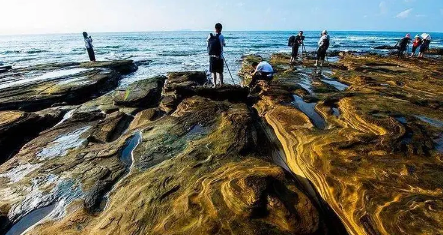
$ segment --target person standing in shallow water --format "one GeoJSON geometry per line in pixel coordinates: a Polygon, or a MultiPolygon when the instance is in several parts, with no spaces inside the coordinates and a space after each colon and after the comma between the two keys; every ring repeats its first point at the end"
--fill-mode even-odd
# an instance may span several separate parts
{"type": "Polygon", "coordinates": [[[93,47],[93,43],[92,45],[93,40],[91,36],[90,35],[89,37],[87,32],[83,32],[84,42],[85,40],[85,46],[86,48],[91,62],[95,62],[96,61],[95,54],[93,47]]]}
{"type": "Polygon", "coordinates": [[[224,79],[223,75],[224,69],[224,65],[223,48],[226,46],[224,36],[221,34],[222,30],[222,24],[218,23],[215,26],[215,35],[211,33],[208,37],[207,42],[207,46],[209,57],[210,66],[209,70],[212,76],[213,82],[215,87],[217,84],[217,74],[220,81],[220,85],[224,85],[224,79]]]}

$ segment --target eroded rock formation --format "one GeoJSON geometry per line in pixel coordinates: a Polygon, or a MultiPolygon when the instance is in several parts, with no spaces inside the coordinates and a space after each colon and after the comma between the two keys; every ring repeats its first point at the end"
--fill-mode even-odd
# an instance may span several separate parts
{"type": "Polygon", "coordinates": [[[258,117],[247,103],[247,89],[236,87],[226,87],[219,89],[203,88],[203,77],[195,73],[171,73],[162,96],[153,95],[159,87],[148,82],[110,93],[75,107],[64,115],[63,120],[26,144],[14,157],[0,167],[0,212],[1,232],[18,229],[16,225],[29,223],[30,217],[37,213],[43,217],[37,224],[28,224],[28,234],[52,234],[61,232],[71,234],[231,234],[235,233],[256,234],[323,234],[329,231],[325,218],[314,201],[300,189],[289,174],[273,163],[268,149],[261,142],[267,141],[257,128],[258,117]],[[168,109],[152,107],[159,103],[168,109]]]}
{"type": "Polygon", "coordinates": [[[112,62],[78,63],[38,65],[33,67],[16,69],[10,70],[0,75],[0,110],[17,109],[32,111],[38,111],[52,106],[59,103],[76,104],[80,104],[116,88],[121,77],[120,74],[127,74],[137,70],[137,66],[131,61],[116,61],[112,62]]]}
{"type": "MultiPolygon", "coordinates": [[[[414,59],[398,60],[388,57],[346,55],[339,64],[330,67],[346,69],[323,70],[323,75],[318,75],[314,68],[310,67],[311,61],[305,62],[306,67],[287,68],[276,75],[277,79],[270,84],[262,83],[258,89],[261,100],[256,105],[259,112],[274,129],[285,150],[288,164],[292,171],[303,178],[309,179],[321,196],[337,213],[351,234],[438,234],[443,232],[443,220],[441,215],[443,209],[442,172],[442,164],[441,137],[443,133],[442,97],[443,85],[442,61],[433,59],[418,60],[414,59]],[[325,124],[323,128],[317,125],[321,121],[325,124]],[[340,83],[347,87],[343,92],[340,83]]],[[[270,59],[277,68],[286,66],[282,60],[270,59]]],[[[249,58],[243,66],[248,66],[249,58]]]]}

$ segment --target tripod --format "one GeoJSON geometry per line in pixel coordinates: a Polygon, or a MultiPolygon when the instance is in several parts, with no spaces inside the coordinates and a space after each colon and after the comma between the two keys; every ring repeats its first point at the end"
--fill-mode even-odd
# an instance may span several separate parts
{"type": "Polygon", "coordinates": [[[304,39],[301,44],[301,46],[302,52],[301,57],[303,61],[304,56],[308,57],[307,56],[307,53],[306,48],[304,43],[304,39]]]}

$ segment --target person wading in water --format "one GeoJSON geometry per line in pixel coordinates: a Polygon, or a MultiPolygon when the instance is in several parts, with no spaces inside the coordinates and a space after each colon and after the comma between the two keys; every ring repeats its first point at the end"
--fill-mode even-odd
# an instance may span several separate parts
{"type": "Polygon", "coordinates": [[[83,32],[84,42],[85,40],[85,46],[86,48],[91,62],[95,62],[96,60],[94,51],[92,42],[94,41],[90,35],[89,37],[87,32],[83,32]]]}

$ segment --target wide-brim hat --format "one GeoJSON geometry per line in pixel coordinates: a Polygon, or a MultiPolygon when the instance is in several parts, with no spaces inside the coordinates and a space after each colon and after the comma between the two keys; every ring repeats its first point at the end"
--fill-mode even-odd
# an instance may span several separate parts
{"type": "Polygon", "coordinates": [[[429,34],[425,33],[424,33],[420,36],[424,39],[429,40],[431,37],[429,34]]]}

